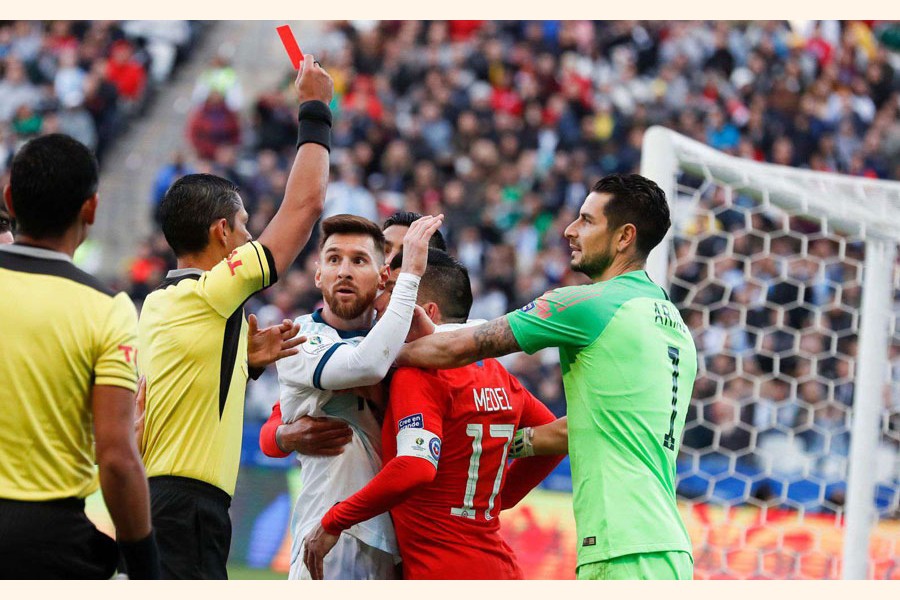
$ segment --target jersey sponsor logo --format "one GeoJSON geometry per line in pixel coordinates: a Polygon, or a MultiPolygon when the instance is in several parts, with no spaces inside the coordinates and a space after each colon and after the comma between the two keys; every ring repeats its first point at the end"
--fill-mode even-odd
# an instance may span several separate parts
{"type": "Polygon", "coordinates": [[[226,261],[229,268],[232,276],[235,276],[235,271],[238,266],[242,266],[242,260],[232,260],[238,250],[234,250],[227,258],[226,261]]]}
{"type": "Polygon", "coordinates": [[[532,310],[536,307],[536,303],[537,302],[533,301],[520,308],[520,312],[526,313],[532,310]]]}
{"type": "Polygon", "coordinates": [[[473,389],[473,391],[475,409],[480,412],[495,412],[505,410],[512,410],[511,404],[506,389],[501,387],[496,388],[489,388],[473,389]]]}
{"type": "Polygon", "coordinates": [[[594,546],[596,545],[596,537],[594,536],[584,537],[582,545],[583,547],[594,546]]]}
{"type": "Polygon", "coordinates": [[[398,420],[398,430],[413,428],[424,429],[424,419],[422,413],[417,413],[398,420]]]}
{"type": "Polygon", "coordinates": [[[436,437],[431,439],[429,446],[429,450],[432,457],[436,460],[440,459],[441,445],[441,441],[436,437]]]}
{"type": "Polygon", "coordinates": [[[130,364],[134,364],[136,362],[137,350],[133,346],[127,345],[119,345],[118,348],[120,350],[124,353],[125,357],[125,361],[130,364]]]}

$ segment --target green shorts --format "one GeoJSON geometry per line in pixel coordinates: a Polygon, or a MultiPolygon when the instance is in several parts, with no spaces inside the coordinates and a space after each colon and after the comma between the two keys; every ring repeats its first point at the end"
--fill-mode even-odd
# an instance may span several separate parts
{"type": "Polygon", "coordinates": [[[620,556],[579,566],[576,571],[577,580],[689,580],[693,579],[693,560],[691,554],[683,551],[664,551],[649,553],[639,553],[620,556]]]}

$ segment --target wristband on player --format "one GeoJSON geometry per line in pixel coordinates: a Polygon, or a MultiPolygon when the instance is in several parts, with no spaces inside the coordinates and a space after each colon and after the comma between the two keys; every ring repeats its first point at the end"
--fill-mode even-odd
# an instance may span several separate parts
{"type": "Polygon", "coordinates": [[[329,107],[323,102],[316,100],[303,102],[300,106],[298,115],[299,123],[297,148],[306,143],[316,143],[322,145],[330,152],[332,120],[332,113],[329,107]]]}
{"type": "Polygon", "coordinates": [[[512,443],[511,443],[508,456],[511,458],[521,458],[534,456],[533,441],[533,427],[527,427],[523,429],[516,430],[512,443]]]}
{"type": "Polygon", "coordinates": [[[155,539],[155,535],[153,531],[146,537],[134,542],[118,542],[121,554],[124,558],[126,569],[129,579],[160,579],[161,577],[157,544],[155,539]]]}

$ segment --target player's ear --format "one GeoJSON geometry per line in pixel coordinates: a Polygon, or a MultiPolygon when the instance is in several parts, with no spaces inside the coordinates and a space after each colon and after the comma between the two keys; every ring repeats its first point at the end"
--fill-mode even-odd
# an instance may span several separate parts
{"type": "Polygon", "coordinates": [[[82,221],[88,225],[92,225],[95,221],[96,210],[98,205],[98,194],[95,194],[86,200],[82,205],[81,212],[82,221]]]}
{"type": "Polygon", "coordinates": [[[430,320],[435,323],[442,322],[440,310],[438,306],[435,302],[428,302],[422,306],[430,320]]]}
{"type": "Polygon", "coordinates": [[[380,270],[379,275],[379,284],[378,289],[384,291],[386,283],[389,279],[391,270],[389,265],[385,263],[380,270]]]}
{"type": "Polygon", "coordinates": [[[11,217],[15,218],[15,212],[13,208],[12,198],[11,193],[11,186],[8,184],[4,186],[3,194],[5,206],[11,217]]]}
{"type": "Polygon", "coordinates": [[[210,243],[217,242],[222,246],[227,246],[228,229],[228,224],[226,218],[222,218],[215,221],[210,225],[209,232],[210,237],[209,238],[210,243]]]}
{"type": "Polygon", "coordinates": [[[316,266],[316,270],[314,275],[314,279],[315,287],[321,289],[321,271],[319,267],[319,263],[317,261],[316,266]]]}
{"type": "Polygon", "coordinates": [[[634,246],[636,249],[636,243],[637,231],[635,226],[631,223],[627,223],[620,227],[618,234],[617,247],[618,252],[623,252],[630,246],[634,246]]]}

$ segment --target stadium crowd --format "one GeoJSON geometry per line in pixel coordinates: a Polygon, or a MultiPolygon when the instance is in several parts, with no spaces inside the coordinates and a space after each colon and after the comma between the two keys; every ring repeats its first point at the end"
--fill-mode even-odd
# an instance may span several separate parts
{"type": "Polygon", "coordinates": [[[140,115],[152,98],[157,87],[164,84],[187,56],[203,32],[203,23],[188,21],[60,21],[0,21],[0,182],[7,183],[9,164],[15,151],[31,138],[48,133],[64,133],[73,137],[95,152],[101,162],[114,139],[126,129],[130,120],[140,115]]]}
{"type": "MultiPolygon", "coordinates": [[[[443,231],[451,252],[470,270],[476,300],[471,317],[490,319],[527,303],[547,289],[587,281],[569,269],[568,246],[562,235],[594,181],[605,173],[638,171],[643,133],[652,124],[664,125],[730,154],[761,161],[875,178],[900,179],[900,60],[882,40],[885,25],[875,22],[810,22],[803,31],[782,22],[426,22],[331,22],[318,55],[335,80],[332,176],[323,217],[351,212],[380,222],[397,210],[446,215],[443,231]]],[[[805,451],[840,461],[847,453],[847,410],[851,401],[859,286],[854,284],[862,248],[850,243],[842,256],[838,239],[811,243],[808,258],[798,259],[799,238],[787,235],[772,244],[773,257],[758,259],[760,235],[783,225],[745,206],[723,207],[721,193],[703,196],[699,211],[715,219],[692,223],[678,236],[672,293],[695,332],[704,363],[695,391],[695,412],[688,417],[685,447],[736,452],[752,461],[756,429],[763,437],[793,431],[805,451]],[[766,334],[781,308],[798,301],[807,305],[786,310],[784,331],[766,334]],[[726,303],[747,301],[746,318],[726,303]],[[734,253],[722,255],[726,235],[734,238],[734,253]],[[778,280],[783,262],[793,280],[778,280]],[[821,306],[823,318],[809,317],[821,306]]],[[[119,115],[143,97],[130,61],[146,66],[151,55],[115,24],[37,26],[17,24],[0,28],[2,151],[10,153],[17,140],[55,127],[70,133],[68,111],[88,111],[100,153],[116,132],[119,115]]],[[[282,83],[243,106],[239,84],[227,62],[217,61],[199,83],[186,136],[190,146],[161,168],[150,198],[155,210],[169,184],[185,172],[213,172],[238,183],[251,218],[248,229],[257,236],[276,211],[294,152],[296,117],[287,71],[282,83]]],[[[247,303],[263,326],[312,311],[320,297],[313,284],[314,258],[307,249],[278,284],[247,303]]],[[[554,352],[514,356],[507,365],[557,415],[566,412],[559,365],[554,352]]],[[[121,284],[138,304],[175,264],[159,232],[143,243],[121,284]]],[[[247,416],[264,420],[279,389],[272,373],[249,386],[247,416]]],[[[792,219],[787,226],[799,233],[814,233],[809,224],[792,219]]]]}

